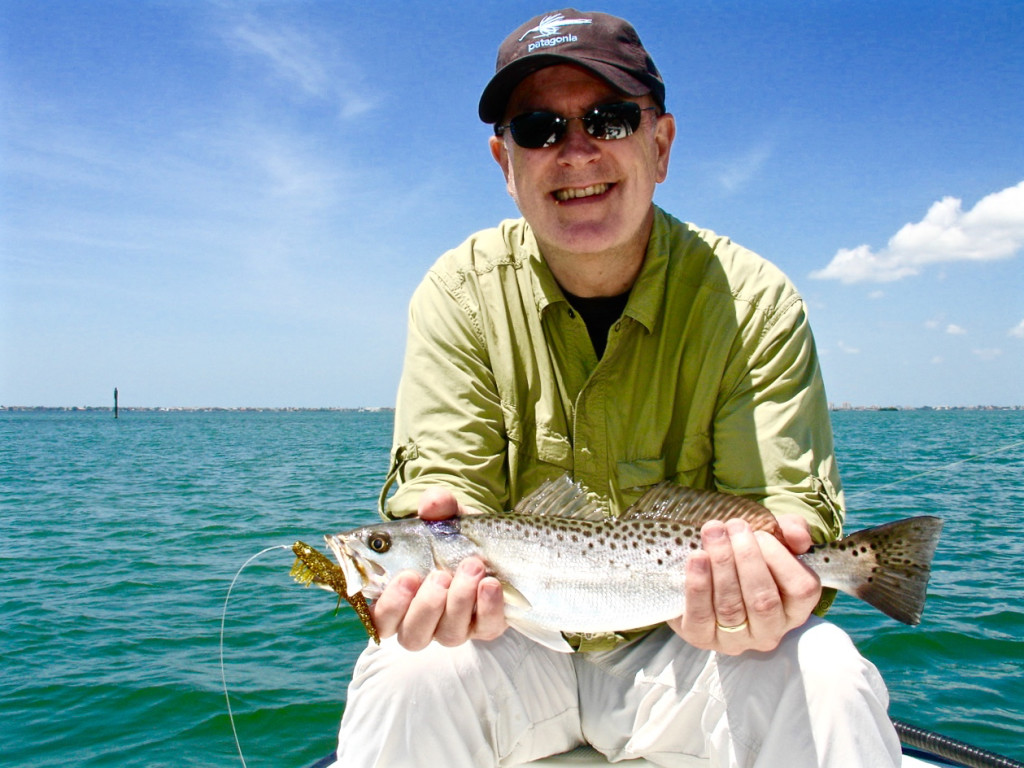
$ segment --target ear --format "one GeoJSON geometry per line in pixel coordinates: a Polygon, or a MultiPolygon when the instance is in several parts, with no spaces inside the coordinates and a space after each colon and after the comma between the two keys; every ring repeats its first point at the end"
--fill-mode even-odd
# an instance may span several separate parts
{"type": "Polygon", "coordinates": [[[657,164],[657,182],[661,184],[667,177],[670,153],[676,134],[676,124],[672,113],[666,113],[658,118],[654,140],[658,151],[657,164]]]}
{"type": "Polygon", "coordinates": [[[489,141],[490,151],[490,157],[494,158],[496,163],[502,167],[502,171],[505,175],[505,180],[508,181],[509,173],[509,153],[508,148],[505,144],[505,139],[500,136],[492,136],[489,141]]]}
{"type": "Polygon", "coordinates": [[[503,137],[495,136],[491,136],[489,140],[489,147],[493,158],[501,168],[506,181],[509,194],[514,196],[510,171],[510,161],[507,148],[503,137]]]}

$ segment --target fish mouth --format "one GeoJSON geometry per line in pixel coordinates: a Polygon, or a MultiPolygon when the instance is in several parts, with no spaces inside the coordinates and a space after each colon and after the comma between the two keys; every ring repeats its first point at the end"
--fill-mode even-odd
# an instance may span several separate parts
{"type": "Polygon", "coordinates": [[[344,574],[349,598],[360,593],[368,599],[373,599],[379,595],[381,591],[379,585],[381,580],[386,574],[386,570],[376,563],[361,556],[357,548],[352,546],[349,540],[340,536],[327,536],[326,540],[329,547],[335,556],[344,574]]]}
{"type": "Polygon", "coordinates": [[[552,194],[557,202],[562,203],[596,197],[603,196],[613,188],[615,184],[605,183],[597,183],[584,187],[568,187],[555,190],[552,194]]]}

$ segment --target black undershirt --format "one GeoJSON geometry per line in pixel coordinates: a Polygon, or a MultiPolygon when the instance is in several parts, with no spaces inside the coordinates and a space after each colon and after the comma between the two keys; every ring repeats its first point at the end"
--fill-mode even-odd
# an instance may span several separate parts
{"type": "Polygon", "coordinates": [[[619,320],[626,306],[629,295],[629,291],[616,296],[606,297],[578,297],[562,289],[564,294],[572,307],[583,319],[598,359],[601,359],[605,350],[609,330],[614,323],[619,320]]]}

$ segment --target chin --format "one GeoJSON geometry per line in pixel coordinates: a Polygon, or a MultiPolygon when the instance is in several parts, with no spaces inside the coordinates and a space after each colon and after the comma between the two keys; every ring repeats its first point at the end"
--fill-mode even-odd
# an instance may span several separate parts
{"type": "Polygon", "coordinates": [[[578,225],[562,228],[560,235],[555,241],[564,250],[576,253],[600,253],[616,249],[626,244],[630,240],[622,232],[608,226],[606,220],[589,224],[578,225]]]}

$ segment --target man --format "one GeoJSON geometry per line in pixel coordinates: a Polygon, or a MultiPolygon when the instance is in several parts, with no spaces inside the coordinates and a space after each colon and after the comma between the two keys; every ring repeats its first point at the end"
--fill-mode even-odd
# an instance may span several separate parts
{"type": "Polygon", "coordinates": [[[779,518],[780,534],[754,533],[742,522],[709,522],[702,530],[703,549],[688,560],[684,616],[652,630],[600,638],[570,638],[580,652],[561,655],[506,629],[500,585],[477,559],[464,562],[455,573],[399,574],[372,608],[384,644],[366,650],[355,669],[340,733],[338,766],[510,767],[589,742],[612,760],[643,756],[659,765],[772,766],[897,765],[901,748],[887,717],[885,685],[841,631],[810,614],[822,600],[820,582],[793,556],[840,533],[842,509],[823,385],[801,298],[778,269],[726,239],[677,221],[652,204],[654,189],[666,177],[675,128],[660,74],[630,24],[611,16],[569,9],[531,19],[510,35],[500,47],[496,72],[480,99],[480,117],[496,127],[489,147],[524,218],[477,234],[437,262],[412,298],[405,365],[398,398],[391,477],[401,481],[384,514],[435,519],[509,508],[547,479],[569,472],[617,514],[660,480],[739,493],[760,500],[779,518]]]}

